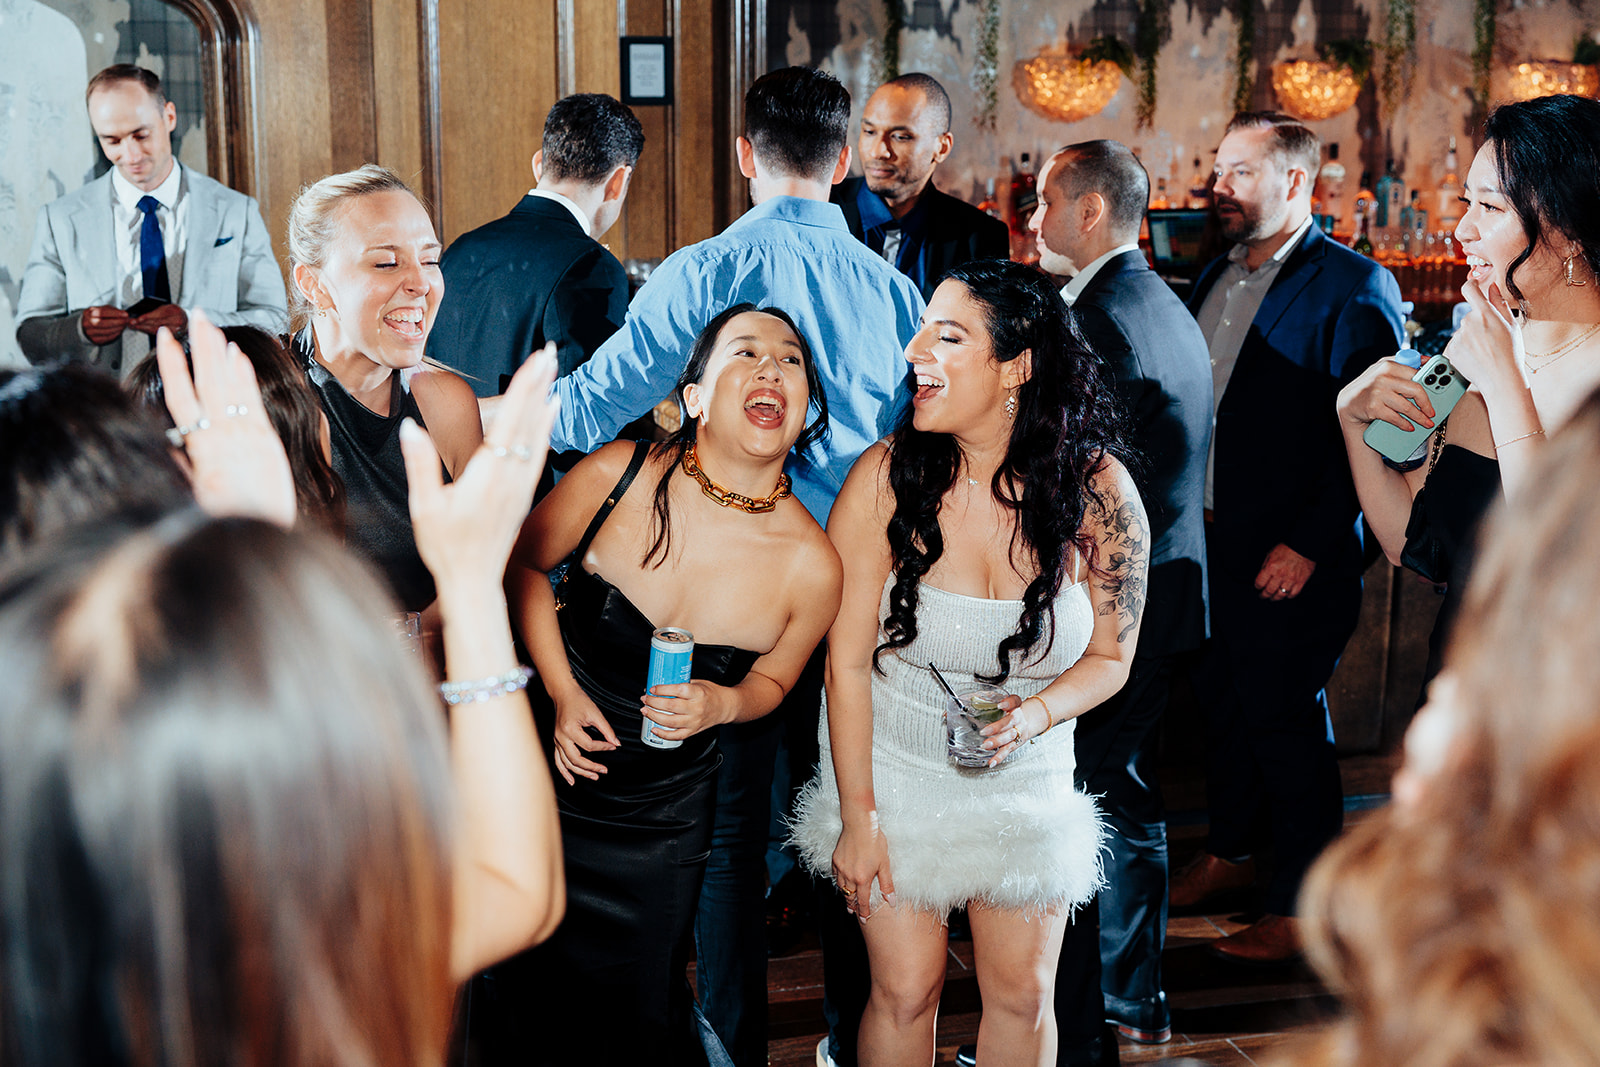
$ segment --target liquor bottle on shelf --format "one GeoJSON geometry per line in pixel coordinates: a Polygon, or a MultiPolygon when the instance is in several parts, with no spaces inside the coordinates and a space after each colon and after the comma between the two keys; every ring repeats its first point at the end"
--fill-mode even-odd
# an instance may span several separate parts
{"type": "Polygon", "coordinates": [[[1194,157],[1194,172],[1190,179],[1186,204],[1186,208],[1200,210],[1209,209],[1211,204],[1210,175],[1202,169],[1200,157],[1194,157]]]}
{"type": "Polygon", "coordinates": [[[1346,170],[1343,164],[1339,162],[1339,143],[1333,142],[1328,145],[1328,158],[1319,171],[1313,188],[1313,199],[1321,201],[1322,213],[1331,217],[1332,232],[1337,240],[1341,234],[1348,240],[1348,231],[1344,229],[1346,218],[1346,203],[1344,193],[1346,170]]]}
{"type": "Polygon", "coordinates": [[[1453,231],[1462,214],[1461,198],[1465,192],[1457,173],[1458,167],[1456,139],[1453,135],[1449,141],[1444,167],[1445,173],[1437,192],[1437,213],[1433,216],[1435,229],[1443,231],[1453,231]]]}
{"type": "Polygon", "coordinates": [[[1166,210],[1170,208],[1170,201],[1167,188],[1167,180],[1164,176],[1158,179],[1156,188],[1149,205],[1150,210],[1166,210]]]}
{"type": "Polygon", "coordinates": [[[1364,212],[1356,214],[1356,233],[1351,246],[1354,251],[1371,259],[1375,253],[1368,232],[1370,215],[1364,212]]]}
{"type": "Polygon", "coordinates": [[[1028,233],[1028,225],[1037,203],[1036,178],[1033,172],[1030,152],[1020,153],[1020,167],[1013,175],[1011,185],[1012,212],[1011,227],[1014,233],[1028,233]]]}
{"type": "Polygon", "coordinates": [[[995,196],[996,190],[995,178],[991,177],[987,181],[986,192],[984,197],[978,205],[978,209],[997,219],[1001,217],[1000,208],[995,196]]]}
{"type": "Polygon", "coordinates": [[[1370,171],[1363,171],[1353,206],[1353,224],[1352,247],[1356,247],[1356,241],[1366,234],[1370,250],[1370,237],[1369,230],[1376,202],[1375,194],[1371,190],[1370,171]]]}
{"type": "Polygon", "coordinates": [[[1395,162],[1392,153],[1386,159],[1385,173],[1379,179],[1375,189],[1376,203],[1376,227],[1381,232],[1390,232],[1400,224],[1400,216],[1404,203],[1404,189],[1403,184],[1395,172],[1395,162]]]}
{"type": "Polygon", "coordinates": [[[1008,155],[1001,157],[999,168],[1001,194],[998,199],[999,218],[1007,225],[1008,229],[1012,229],[1012,214],[1013,204],[1009,191],[1010,183],[1015,173],[1012,158],[1008,155]]]}

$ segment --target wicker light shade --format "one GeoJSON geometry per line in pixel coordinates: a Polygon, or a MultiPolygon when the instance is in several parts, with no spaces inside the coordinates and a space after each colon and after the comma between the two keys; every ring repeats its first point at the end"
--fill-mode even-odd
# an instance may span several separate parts
{"type": "Polygon", "coordinates": [[[1294,60],[1275,63],[1272,68],[1272,84],[1280,105],[1286,112],[1302,120],[1322,120],[1343,112],[1355,103],[1362,84],[1347,67],[1321,60],[1294,60]]]}
{"type": "Polygon", "coordinates": [[[1516,64],[1510,69],[1507,94],[1510,101],[1524,101],[1551,95],[1572,95],[1593,98],[1600,89],[1600,73],[1595,66],[1553,61],[1532,60],[1516,64]]]}
{"type": "Polygon", "coordinates": [[[1055,121],[1074,122],[1091,116],[1102,110],[1120,89],[1123,75],[1117,64],[1108,60],[1093,62],[1082,59],[1065,45],[1056,45],[1045,49],[1031,59],[1017,63],[1013,70],[1013,86],[1020,101],[1031,110],[1055,121]]]}

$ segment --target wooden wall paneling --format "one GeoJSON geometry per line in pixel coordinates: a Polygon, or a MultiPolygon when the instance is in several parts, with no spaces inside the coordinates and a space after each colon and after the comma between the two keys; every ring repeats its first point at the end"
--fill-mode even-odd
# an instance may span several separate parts
{"type": "Polygon", "coordinates": [[[727,67],[726,49],[719,48],[715,9],[720,6],[718,0],[674,0],[676,101],[672,111],[674,144],[672,237],[676,248],[711,237],[720,230],[719,219],[726,217],[726,188],[717,179],[723,170],[718,165],[731,147],[723,143],[725,126],[718,121],[719,84],[727,67]]]}
{"type": "Polygon", "coordinates": [[[281,263],[287,265],[286,228],[289,207],[301,186],[333,171],[332,159],[327,18],[324,0],[261,0],[255,8],[260,47],[257,52],[257,114],[260,133],[262,185],[256,190],[281,263]]]}
{"type": "Polygon", "coordinates": [[[505,213],[532,184],[530,160],[541,133],[544,116],[558,94],[558,49],[555,0],[439,0],[439,31],[441,188],[438,195],[444,242],[505,213]]]}
{"type": "Polygon", "coordinates": [[[423,191],[423,82],[417,75],[423,61],[421,46],[421,27],[416,0],[371,0],[372,44],[375,102],[376,161],[400,174],[415,189],[423,191]]]}
{"type": "MultiPolygon", "coordinates": [[[[562,0],[564,9],[561,30],[571,47],[563,47],[562,54],[571,64],[571,77],[562,80],[571,87],[563,92],[602,93],[621,98],[618,4],[593,0],[577,3],[577,11],[573,10],[573,0],[562,0]]],[[[638,185],[631,185],[629,198],[617,223],[598,239],[619,259],[629,258],[629,230],[627,208],[638,185]]]]}
{"type": "MultiPolygon", "coordinates": [[[[633,109],[640,120],[646,139],[645,149],[633,177],[626,215],[628,256],[641,258],[664,257],[680,245],[674,231],[674,192],[672,178],[675,173],[675,153],[672,106],[635,105],[633,109]]],[[[619,0],[619,19],[628,36],[673,36],[668,0],[619,0]]],[[[675,72],[675,87],[681,100],[685,77],[680,66],[675,72]]]]}
{"type": "Polygon", "coordinates": [[[755,79],[765,73],[765,47],[767,28],[767,5],[765,0],[732,0],[729,7],[727,76],[722,90],[725,95],[725,132],[724,217],[720,220],[723,227],[741,215],[749,207],[748,184],[738,170],[735,154],[735,141],[743,132],[743,96],[755,79]]]}
{"type": "Polygon", "coordinates": [[[337,102],[329,114],[333,167],[334,171],[348,171],[377,159],[378,151],[372,9],[371,0],[325,0],[330,99],[337,102]]]}

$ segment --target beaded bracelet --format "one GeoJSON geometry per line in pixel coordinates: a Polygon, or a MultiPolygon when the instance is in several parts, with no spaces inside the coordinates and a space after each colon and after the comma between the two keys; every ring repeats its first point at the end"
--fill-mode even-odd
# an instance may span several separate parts
{"type": "Polygon", "coordinates": [[[504,674],[479,680],[441,683],[438,688],[445,703],[452,706],[468,703],[482,702],[519,691],[526,687],[533,674],[533,668],[526,666],[518,666],[504,674]]]}

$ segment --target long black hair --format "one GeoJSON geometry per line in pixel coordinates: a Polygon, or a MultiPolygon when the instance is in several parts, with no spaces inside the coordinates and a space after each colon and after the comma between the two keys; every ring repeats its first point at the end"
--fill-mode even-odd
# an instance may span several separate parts
{"type": "Polygon", "coordinates": [[[1497,176],[1503,193],[1519,217],[1529,245],[1506,270],[1507,289],[1520,303],[1524,296],[1513,279],[1514,272],[1525,263],[1545,235],[1546,227],[1580,246],[1582,258],[1591,274],[1600,275],[1600,101],[1564,95],[1502,105],[1490,113],[1485,128],[1486,139],[1495,145],[1497,176]]]}
{"type": "Polygon", "coordinates": [[[802,451],[825,438],[829,432],[827,400],[808,341],[787,313],[774,307],[761,308],[750,302],[742,302],[729,307],[711,319],[696,338],[689,359],[674,388],[673,396],[683,417],[679,428],[665,440],[654,446],[654,456],[670,458],[655,488],[653,507],[655,536],[643,562],[658,567],[666,560],[670,544],[669,485],[686,452],[696,443],[699,418],[689,415],[684,396],[687,385],[701,383],[723,327],[737,315],[754,312],[774,317],[788,326],[798,340],[808,388],[808,410],[817,414],[795,442],[793,450],[802,451]]]}
{"type": "MultiPolygon", "coordinates": [[[[1017,630],[998,645],[999,674],[981,680],[998,685],[1010,675],[1014,655],[1037,646],[1069,568],[1071,546],[1096,567],[1096,541],[1084,529],[1086,510],[1102,505],[1091,478],[1107,455],[1124,458],[1120,407],[1095,357],[1071,325],[1065,305],[1054,285],[1035,269],[1002,260],[984,260],[961,265],[943,276],[962,285],[982,309],[994,360],[1004,364],[1031,350],[1031,375],[1016,391],[1016,408],[1006,452],[992,480],[993,495],[1017,516],[1011,544],[1014,557],[1019,546],[1037,562],[1037,576],[1027,584],[1017,630]]],[[[938,511],[961,470],[961,451],[953,435],[917,431],[909,408],[889,440],[889,479],[896,503],[887,531],[895,578],[882,642],[874,652],[875,670],[882,653],[909,645],[916,637],[919,584],[944,552],[938,511]]],[[[1044,649],[1054,640],[1053,626],[1044,649]]]]}

